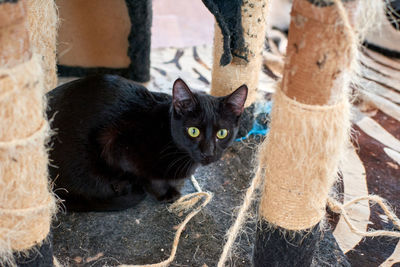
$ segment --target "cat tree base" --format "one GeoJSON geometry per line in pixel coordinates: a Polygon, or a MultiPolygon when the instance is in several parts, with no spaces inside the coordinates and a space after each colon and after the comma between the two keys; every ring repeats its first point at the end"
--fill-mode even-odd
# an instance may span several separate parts
{"type": "Polygon", "coordinates": [[[319,224],[312,228],[308,229],[301,233],[294,231],[292,232],[282,228],[272,230],[270,225],[265,221],[260,224],[256,236],[253,258],[253,265],[257,267],[265,266],[266,262],[273,263],[277,266],[326,266],[349,267],[351,266],[346,257],[338,245],[331,231],[321,232],[319,224]],[[286,238],[283,238],[284,231],[286,238]]]}

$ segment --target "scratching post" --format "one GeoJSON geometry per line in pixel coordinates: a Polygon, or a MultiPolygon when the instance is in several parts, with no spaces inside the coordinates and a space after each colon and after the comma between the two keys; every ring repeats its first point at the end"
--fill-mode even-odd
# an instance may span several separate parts
{"type": "MultiPolygon", "coordinates": [[[[339,7],[330,1],[294,0],[288,39],[287,58],[284,70],[282,84],[278,86],[274,99],[274,104],[271,116],[271,129],[267,139],[262,145],[259,156],[260,162],[260,169],[265,178],[264,187],[259,209],[261,227],[258,228],[253,260],[255,266],[263,266],[267,263],[271,266],[310,266],[321,235],[321,221],[323,221],[328,194],[336,178],[340,159],[349,138],[349,103],[347,97],[347,89],[353,64],[355,44],[354,37],[348,28],[349,22],[343,24],[343,14],[338,11],[339,7]]],[[[347,1],[346,5],[350,10],[356,6],[357,1],[347,1]]]]}
{"type": "Polygon", "coordinates": [[[24,17],[26,13],[25,7],[22,3],[12,4],[15,1],[8,1],[2,0],[0,3],[0,28],[1,32],[0,37],[0,67],[5,68],[12,67],[26,60],[31,56],[31,52],[29,48],[29,42],[28,33],[25,27],[25,21],[24,17]]]}
{"type": "Polygon", "coordinates": [[[56,44],[58,21],[58,17],[56,7],[54,0],[29,0],[27,4],[29,31],[30,41],[33,53],[41,55],[40,63],[44,73],[44,88],[46,93],[57,86],[56,56],[56,44]]]}
{"type": "Polygon", "coordinates": [[[240,38],[235,36],[228,38],[221,30],[221,23],[217,16],[217,23],[215,23],[215,29],[213,55],[213,60],[211,90],[211,94],[215,96],[221,96],[229,94],[243,84],[247,85],[249,89],[246,106],[249,106],[256,98],[259,79],[259,73],[261,69],[262,57],[262,52],[265,39],[266,12],[267,10],[268,0],[251,0],[247,1],[239,1],[241,4],[241,21],[243,37],[243,49],[236,48],[235,42],[240,42],[240,38]],[[231,61],[223,60],[226,53],[226,47],[231,44],[232,55],[231,61]]]}
{"type": "Polygon", "coordinates": [[[48,125],[43,113],[44,107],[43,99],[44,93],[40,57],[31,53],[26,17],[27,17],[27,1],[18,0],[11,3],[0,1],[0,144],[0,266],[14,265],[24,262],[25,266],[51,266],[53,261],[51,247],[46,239],[49,233],[51,218],[55,208],[54,198],[49,191],[47,175],[47,153],[44,145],[47,133],[48,125]]]}

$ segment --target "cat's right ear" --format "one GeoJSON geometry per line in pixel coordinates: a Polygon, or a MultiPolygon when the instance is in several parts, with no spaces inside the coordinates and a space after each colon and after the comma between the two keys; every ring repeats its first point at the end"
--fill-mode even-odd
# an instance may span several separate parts
{"type": "Polygon", "coordinates": [[[248,87],[244,84],[241,86],[232,93],[225,98],[225,104],[236,116],[240,116],[243,113],[244,109],[244,105],[246,101],[248,92],[248,87]]]}
{"type": "Polygon", "coordinates": [[[173,99],[172,101],[174,110],[179,114],[181,115],[185,113],[186,112],[192,111],[195,109],[196,105],[196,99],[195,97],[186,84],[182,79],[178,78],[174,83],[173,88],[173,99]]]}

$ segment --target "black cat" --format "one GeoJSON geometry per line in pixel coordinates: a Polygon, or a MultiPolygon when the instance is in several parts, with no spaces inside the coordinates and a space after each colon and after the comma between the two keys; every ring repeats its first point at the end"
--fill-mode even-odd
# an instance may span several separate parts
{"type": "Polygon", "coordinates": [[[218,160],[234,139],[238,129],[239,120],[247,95],[247,88],[244,84],[230,95],[218,98],[204,94],[193,93],[181,79],[177,79],[173,86],[173,96],[161,93],[151,92],[142,86],[118,76],[104,75],[84,78],[60,86],[48,93],[48,116],[51,120],[51,127],[56,133],[53,137],[50,152],[50,176],[54,182],[56,194],[64,200],[67,210],[84,211],[103,211],[120,210],[135,206],[145,195],[145,191],[150,192],[159,200],[171,201],[181,196],[176,185],[183,179],[191,175],[200,164],[207,164],[218,160]]]}

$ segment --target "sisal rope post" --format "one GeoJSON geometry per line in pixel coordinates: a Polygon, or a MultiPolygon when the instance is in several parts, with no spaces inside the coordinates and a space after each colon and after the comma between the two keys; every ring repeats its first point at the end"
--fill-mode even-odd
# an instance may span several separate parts
{"type": "Polygon", "coordinates": [[[26,11],[25,4],[19,2],[15,4],[4,2],[6,3],[1,3],[0,14],[0,28],[1,32],[0,37],[0,67],[4,69],[7,68],[12,67],[25,61],[31,57],[31,51],[29,48],[29,42],[28,33],[25,28],[25,21],[26,11]]]}
{"type": "Polygon", "coordinates": [[[58,25],[58,19],[57,8],[54,0],[32,0],[28,1],[27,0],[29,33],[30,41],[33,53],[41,55],[40,63],[44,73],[44,83],[45,93],[55,88],[58,80],[56,66],[56,48],[58,25]]]}
{"type": "Polygon", "coordinates": [[[39,57],[31,53],[25,17],[27,1],[19,1],[15,3],[0,3],[0,126],[0,265],[16,265],[14,255],[29,255],[34,253],[47,237],[49,232],[51,219],[56,207],[53,195],[50,193],[47,175],[47,165],[48,161],[47,152],[44,145],[47,137],[48,125],[44,116],[43,87],[43,77],[39,57]]]}
{"type": "Polygon", "coordinates": [[[247,53],[247,60],[234,56],[231,63],[225,66],[220,65],[220,59],[223,53],[223,36],[220,28],[216,22],[215,25],[212,74],[211,89],[211,95],[218,96],[228,95],[245,83],[249,89],[247,100],[245,105],[248,106],[256,100],[259,81],[259,73],[261,69],[262,59],[262,54],[265,38],[266,12],[267,12],[268,0],[251,0],[243,2],[241,9],[242,23],[244,40],[247,53]]]}
{"type": "MultiPolygon", "coordinates": [[[[328,194],[335,180],[343,150],[349,139],[350,115],[347,93],[351,63],[354,59],[353,45],[343,24],[337,23],[341,20],[337,6],[318,7],[305,0],[296,0],[293,4],[287,55],[282,84],[277,89],[274,100],[274,107],[271,114],[271,131],[260,152],[260,166],[265,169],[265,179],[263,196],[260,205],[260,215],[274,225],[291,230],[302,230],[310,228],[318,224],[325,214],[325,208],[328,194]]],[[[356,0],[349,3],[354,6],[356,0]]]]}
{"type": "MultiPolygon", "coordinates": [[[[256,267],[266,262],[272,265],[291,265],[310,266],[313,257],[313,253],[320,238],[320,223],[324,217],[328,195],[337,176],[338,166],[349,140],[350,120],[350,106],[347,95],[347,90],[349,83],[357,48],[353,32],[349,30],[349,23],[340,1],[314,1],[318,3],[323,2],[320,7],[307,0],[294,0],[292,9],[286,60],[282,83],[278,85],[274,98],[274,104],[271,114],[271,129],[267,139],[262,145],[259,154],[260,168],[264,177],[263,193],[260,203],[259,212],[261,225],[258,229],[253,259],[256,267]],[[295,245],[288,247],[287,242],[295,245]]],[[[348,1],[347,8],[353,10],[357,5],[357,1],[348,1]]]]}

